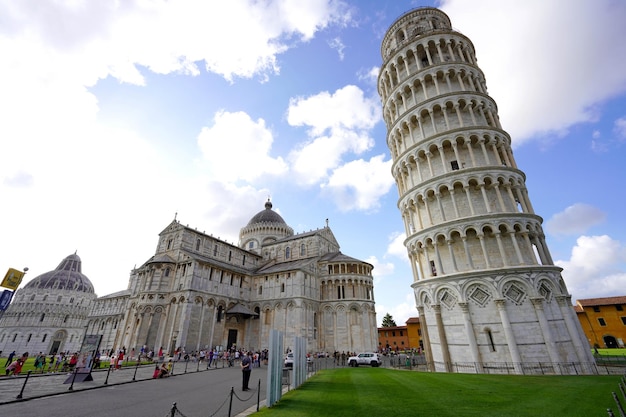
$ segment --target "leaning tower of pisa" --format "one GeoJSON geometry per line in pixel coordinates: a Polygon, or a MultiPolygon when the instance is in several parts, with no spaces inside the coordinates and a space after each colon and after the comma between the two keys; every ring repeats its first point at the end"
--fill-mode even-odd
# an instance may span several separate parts
{"type": "Polygon", "coordinates": [[[387,130],[387,142],[393,161],[392,171],[399,193],[398,205],[406,231],[405,243],[413,270],[415,300],[420,317],[427,358],[431,370],[449,372],[501,372],[523,374],[542,372],[562,374],[595,372],[594,358],[571,305],[571,297],[560,274],[561,269],[553,264],[542,228],[542,218],[535,214],[525,184],[525,175],[517,166],[512,153],[510,137],[500,124],[495,101],[488,95],[484,74],[478,66],[473,44],[467,37],[453,29],[448,15],[435,8],[418,8],[405,13],[390,26],[383,40],[381,50],[383,60],[378,83],[387,130]]]}

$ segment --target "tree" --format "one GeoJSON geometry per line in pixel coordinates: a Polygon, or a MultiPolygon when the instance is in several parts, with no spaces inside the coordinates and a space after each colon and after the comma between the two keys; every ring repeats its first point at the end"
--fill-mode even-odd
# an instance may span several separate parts
{"type": "Polygon", "coordinates": [[[397,327],[397,325],[392,316],[388,313],[384,316],[382,323],[382,327],[397,327]]]}

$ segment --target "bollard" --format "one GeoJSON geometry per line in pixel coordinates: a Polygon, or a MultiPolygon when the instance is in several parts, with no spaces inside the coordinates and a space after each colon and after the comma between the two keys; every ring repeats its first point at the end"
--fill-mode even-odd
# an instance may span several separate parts
{"type": "Polygon", "coordinates": [[[184,372],[186,375],[187,371],[188,363],[190,361],[186,360],[185,363],[185,368],[184,372]]]}
{"type": "Polygon", "coordinates": [[[28,372],[23,385],[20,392],[16,398],[17,399],[22,399],[23,393],[27,382],[29,378],[32,371],[28,371],[28,372]]]}
{"type": "Polygon", "coordinates": [[[105,380],[104,385],[107,385],[108,383],[109,376],[112,366],[110,365],[107,371],[107,375],[105,380]]]}
{"type": "Polygon", "coordinates": [[[259,379],[257,387],[257,406],[256,410],[258,413],[260,406],[260,401],[261,383],[261,379],[259,379]]]}
{"type": "Polygon", "coordinates": [[[170,417],[175,417],[176,411],[176,402],[174,402],[171,410],[170,417]]]}
{"type": "Polygon", "coordinates": [[[138,361],[135,368],[134,375],[132,381],[136,381],[136,374],[140,363],[138,361]]]}
{"type": "Polygon", "coordinates": [[[200,360],[198,360],[197,363],[197,367],[196,372],[200,371],[199,370],[200,360]]]}
{"type": "Polygon", "coordinates": [[[229,407],[228,416],[231,417],[233,399],[234,391],[234,387],[231,387],[230,398],[229,407]]]}
{"type": "Polygon", "coordinates": [[[77,369],[75,366],[74,371],[72,378],[72,381],[70,387],[67,389],[70,391],[72,391],[78,368],[77,369]]]}

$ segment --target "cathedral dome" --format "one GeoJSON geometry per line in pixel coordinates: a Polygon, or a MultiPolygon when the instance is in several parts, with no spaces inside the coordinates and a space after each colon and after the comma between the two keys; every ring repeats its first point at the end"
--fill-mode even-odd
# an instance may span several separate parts
{"type": "Polygon", "coordinates": [[[88,278],[81,273],[81,260],[78,255],[73,254],[66,257],[55,270],[47,272],[38,276],[26,284],[24,288],[35,289],[62,290],[78,291],[88,293],[94,293],[94,289],[92,284],[88,278]]]}
{"type": "Polygon", "coordinates": [[[262,246],[293,235],[293,229],[287,225],[283,218],[279,214],[272,210],[272,204],[268,198],[265,204],[265,209],[253,216],[246,226],[240,229],[239,240],[239,246],[246,249],[260,254],[262,246]]]}
{"type": "Polygon", "coordinates": [[[286,223],[282,217],[279,214],[272,210],[272,203],[268,200],[265,204],[265,209],[261,211],[252,217],[252,219],[248,222],[247,226],[250,226],[261,223],[276,223],[286,225],[286,223]]]}

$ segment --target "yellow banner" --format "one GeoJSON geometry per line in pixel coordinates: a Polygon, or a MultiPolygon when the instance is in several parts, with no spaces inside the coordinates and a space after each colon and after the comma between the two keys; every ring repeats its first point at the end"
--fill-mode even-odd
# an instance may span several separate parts
{"type": "Polygon", "coordinates": [[[20,284],[25,274],[26,273],[12,268],[9,268],[0,286],[11,289],[16,290],[20,284]]]}

